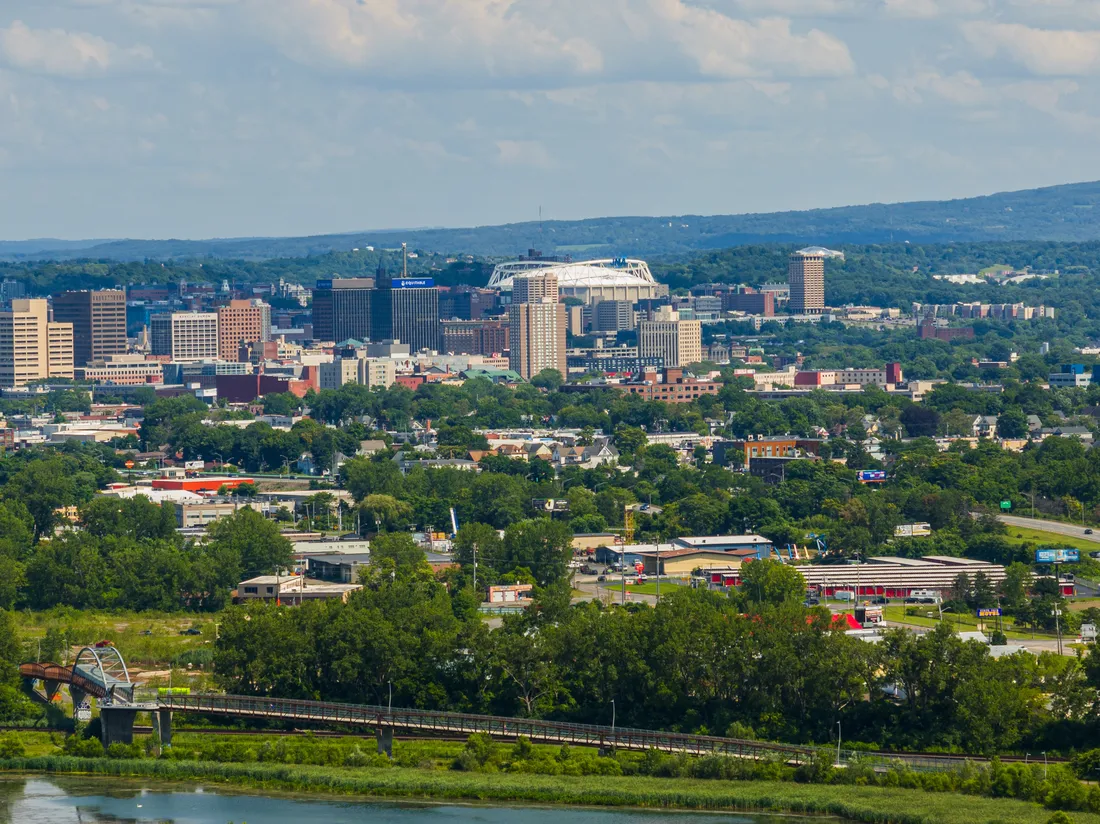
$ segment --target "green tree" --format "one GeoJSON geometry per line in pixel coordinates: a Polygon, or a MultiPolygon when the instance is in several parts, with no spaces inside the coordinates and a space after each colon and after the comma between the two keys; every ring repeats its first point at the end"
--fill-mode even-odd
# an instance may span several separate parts
{"type": "Polygon", "coordinates": [[[1028,433],[1028,423],[1026,414],[1018,407],[1009,407],[1001,412],[997,421],[997,433],[1001,438],[1010,439],[1016,439],[1025,438],[1028,433]]]}
{"type": "Polygon", "coordinates": [[[525,568],[530,570],[539,586],[545,587],[567,578],[568,564],[572,556],[572,532],[568,526],[560,522],[547,519],[536,519],[519,522],[507,528],[504,537],[504,555],[503,564],[505,571],[525,568]]]}
{"type": "Polygon", "coordinates": [[[214,522],[207,527],[207,545],[213,554],[222,556],[232,567],[238,581],[289,567],[292,559],[292,543],[279,532],[278,525],[246,505],[229,517],[214,522]]]}
{"type": "Polygon", "coordinates": [[[741,592],[744,598],[751,603],[776,605],[804,600],[806,592],[806,584],[801,574],[791,566],[770,560],[755,560],[741,565],[741,592]]]}

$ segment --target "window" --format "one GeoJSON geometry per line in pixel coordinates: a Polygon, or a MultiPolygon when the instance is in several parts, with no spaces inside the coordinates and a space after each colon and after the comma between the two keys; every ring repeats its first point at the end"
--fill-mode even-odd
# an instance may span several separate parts
{"type": "Polygon", "coordinates": [[[274,590],[274,588],[270,586],[269,585],[266,589],[267,594],[273,594],[274,590]]]}
{"type": "Polygon", "coordinates": [[[254,586],[246,586],[244,589],[245,594],[257,594],[258,588],[254,586]]]}

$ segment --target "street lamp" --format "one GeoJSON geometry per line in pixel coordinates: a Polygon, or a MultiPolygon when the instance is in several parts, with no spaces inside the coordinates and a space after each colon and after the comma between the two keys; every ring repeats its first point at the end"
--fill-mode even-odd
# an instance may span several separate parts
{"type": "Polygon", "coordinates": [[[616,712],[615,701],[613,698],[610,702],[612,709],[612,720],[611,731],[612,737],[614,740],[615,730],[616,712]]]}
{"type": "Polygon", "coordinates": [[[388,707],[388,714],[392,715],[392,680],[387,682],[389,690],[388,707]]]}
{"type": "Polygon", "coordinates": [[[841,723],[838,719],[837,726],[838,730],[837,753],[836,766],[839,767],[841,763],[841,723]]]}

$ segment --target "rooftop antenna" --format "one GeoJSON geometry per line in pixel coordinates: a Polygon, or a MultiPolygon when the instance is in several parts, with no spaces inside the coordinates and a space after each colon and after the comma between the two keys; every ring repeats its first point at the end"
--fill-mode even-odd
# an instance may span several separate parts
{"type": "Polygon", "coordinates": [[[403,267],[403,273],[402,277],[407,279],[407,243],[402,241],[403,267]]]}

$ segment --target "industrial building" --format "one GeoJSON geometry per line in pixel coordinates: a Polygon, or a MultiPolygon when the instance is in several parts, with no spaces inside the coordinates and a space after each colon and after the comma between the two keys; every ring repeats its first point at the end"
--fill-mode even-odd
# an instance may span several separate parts
{"type": "Polygon", "coordinates": [[[810,589],[819,592],[822,596],[831,597],[838,591],[853,592],[858,597],[884,596],[890,598],[907,598],[917,591],[946,593],[952,589],[959,575],[964,574],[972,578],[981,571],[995,587],[1005,578],[1005,566],[976,560],[944,556],[928,556],[918,559],[883,556],[868,559],[866,563],[850,564],[796,566],[810,589]]]}

